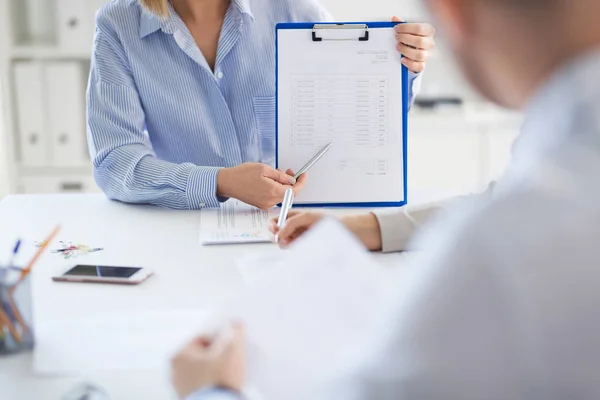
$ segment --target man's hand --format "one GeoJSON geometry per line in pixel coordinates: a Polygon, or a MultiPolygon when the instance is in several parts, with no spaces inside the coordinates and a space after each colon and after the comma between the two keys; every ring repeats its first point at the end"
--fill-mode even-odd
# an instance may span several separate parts
{"type": "Polygon", "coordinates": [[[281,247],[286,247],[323,218],[325,217],[325,214],[320,213],[302,212],[293,211],[289,213],[285,224],[280,231],[277,225],[279,218],[272,218],[269,229],[273,234],[278,236],[278,242],[281,247]]]}
{"type": "MultiPolygon", "coordinates": [[[[299,212],[290,212],[285,224],[280,231],[277,226],[277,218],[272,219],[269,228],[274,235],[278,235],[278,242],[281,247],[286,247],[324,218],[326,215],[321,213],[299,212]]],[[[370,214],[342,217],[341,221],[369,250],[378,251],[382,249],[382,242],[380,228],[377,219],[374,215],[370,214]]]]}
{"type": "Polygon", "coordinates": [[[242,325],[233,325],[233,336],[229,341],[223,342],[223,338],[216,338],[200,337],[195,339],[179,352],[172,360],[172,381],[178,395],[182,399],[203,388],[211,386],[216,386],[240,392],[243,384],[244,376],[244,338],[242,325]]]}
{"type": "Polygon", "coordinates": [[[267,165],[256,163],[245,163],[238,166],[230,168],[225,168],[220,170],[217,177],[217,196],[236,198],[248,204],[264,209],[272,208],[283,200],[286,189],[292,187],[296,195],[300,192],[306,181],[306,174],[303,174],[297,181],[293,178],[294,174],[290,169],[285,173],[274,169],[267,165]]]}
{"type": "MultiPolygon", "coordinates": [[[[397,50],[403,55],[402,62],[409,70],[415,73],[420,73],[425,69],[427,61],[429,57],[429,51],[435,47],[435,43],[434,39],[435,33],[435,29],[432,25],[425,23],[407,23],[396,25],[395,29],[397,44],[397,50]]],[[[392,19],[393,22],[403,22],[400,18],[394,16],[392,19]]]]}

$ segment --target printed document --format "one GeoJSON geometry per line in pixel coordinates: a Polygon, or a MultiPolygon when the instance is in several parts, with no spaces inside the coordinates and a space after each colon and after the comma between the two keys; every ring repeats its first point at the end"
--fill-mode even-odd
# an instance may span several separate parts
{"type": "Polygon", "coordinates": [[[220,209],[205,209],[201,211],[200,235],[199,240],[202,245],[232,244],[241,243],[268,243],[272,242],[271,234],[268,229],[270,219],[278,215],[278,210],[274,209],[266,211],[251,206],[235,199],[231,199],[226,202],[222,203],[220,209]]]}
{"type": "MultiPolygon", "coordinates": [[[[393,28],[370,29],[368,42],[356,40],[365,32],[353,30],[343,32],[355,36],[355,40],[328,40],[325,36],[321,42],[313,42],[305,29],[278,29],[278,168],[297,170],[329,142],[333,144],[330,150],[309,172],[306,186],[296,199],[296,203],[341,203],[396,202],[405,201],[404,183],[403,98],[400,56],[397,51],[393,28]]],[[[336,32],[324,30],[321,36],[336,32]]]]}

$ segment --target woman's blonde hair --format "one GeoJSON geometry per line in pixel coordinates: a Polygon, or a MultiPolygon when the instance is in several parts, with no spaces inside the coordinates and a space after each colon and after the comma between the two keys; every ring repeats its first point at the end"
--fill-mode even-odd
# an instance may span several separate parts
{"type": "Polygon", "coordinates": [[[170,14],[168,4],[168,0],[139,0],[143,7],[145,7],[149,11],[158,16],[164,18],[168,17],[170,14]]]}

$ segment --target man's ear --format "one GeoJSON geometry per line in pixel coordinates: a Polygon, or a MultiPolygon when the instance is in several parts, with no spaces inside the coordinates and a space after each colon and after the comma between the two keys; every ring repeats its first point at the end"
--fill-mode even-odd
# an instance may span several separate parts
{"type": "Polygon", "coordinates": [[[462,43],[470,33],[473,27],[471,24],[472,10],[469,9],[476,6],[472,0],[427,0],[428,6],[436,21],[436,25],[442,32],[452,46],[458,43],[462,43]]]}

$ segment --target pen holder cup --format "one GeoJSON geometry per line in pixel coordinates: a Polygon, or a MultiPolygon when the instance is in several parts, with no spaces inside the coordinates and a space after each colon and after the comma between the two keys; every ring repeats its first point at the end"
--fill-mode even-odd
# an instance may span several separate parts
{"type": "Polygon", "coordinates": [[[34,346],[34,335],[32,329],[32,312],[31,289],[31,280],[30,276],[20,280],[20,273],[0,267],[0,356],[15,354],[32,350],[34,346]],[[9,275],[16,275],[12,277],[9,275]]]}

